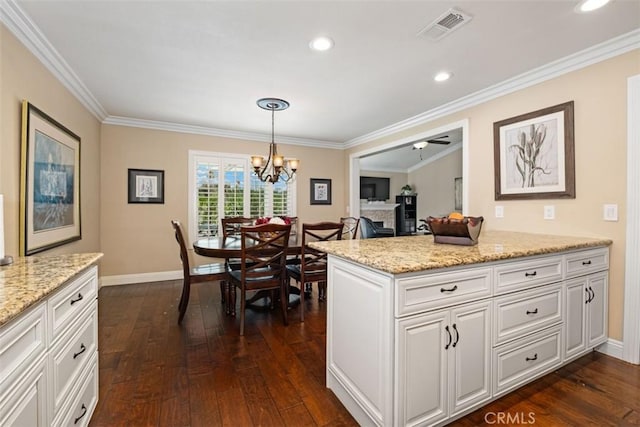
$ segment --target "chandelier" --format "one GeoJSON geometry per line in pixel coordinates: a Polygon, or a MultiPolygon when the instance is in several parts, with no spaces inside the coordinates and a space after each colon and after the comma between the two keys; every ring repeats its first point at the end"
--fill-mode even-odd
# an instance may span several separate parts
{"type": "Polygon", "coordinates": [[[299,165],[299,160],[295,159],[289,159],[285,161],[284,156],[278,154],[277,150],[277,146],[274,139],[274,115],[275,111],[281,111],[288,108],[290,104],[285,100],[274,98],[262,98],[257,101],[257,105],[261,108],[266,110],[270,110],[272,114],[272,125],[271,142],[269,148],[269,154],[266,160],[261,156],[251,156],[251,162],[255,172],[261,181],[275,183],[279,180],[281,175],[285,178],[285,182],[289,182],[293,177],[297,170],[299,165]]]}

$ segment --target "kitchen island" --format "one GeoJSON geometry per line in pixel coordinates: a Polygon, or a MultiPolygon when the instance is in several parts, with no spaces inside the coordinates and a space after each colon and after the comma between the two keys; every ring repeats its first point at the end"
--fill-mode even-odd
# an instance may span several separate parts
{"type": "Polygon", "coordinates": [[[87,426],[98,398],[98,366],[97,311],[98,279],[96,262],[103,256],[100,252],[76,254],[18,257],[13,264],[0,267],[0,425],[38,426],[61,425],[87,426]]]}
{"type": "Polygon", "coordinates": [[[440,425],[455,419],[589,351],[607,340],[608,273],[610,240],[495,231],[482,233],[477,246],[461,246],[433,243],[433,236],[413,236],[377,239],[319,242],[311,245],[329,253],[327,319],[327,384],[359,423],[366,425],[440,425]]]}

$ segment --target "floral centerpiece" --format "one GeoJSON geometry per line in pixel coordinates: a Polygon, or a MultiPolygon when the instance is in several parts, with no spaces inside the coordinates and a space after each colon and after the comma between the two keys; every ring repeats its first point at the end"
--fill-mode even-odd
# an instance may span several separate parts
{"type": "Polygon", "coordinates": [[[255,221],[255,225],[260,225],[269,223],[272,224],[288,225],[291,224],[291,218],[286,216],[277,216],[273,217],[261,217],[256,219],[255,221]]]}

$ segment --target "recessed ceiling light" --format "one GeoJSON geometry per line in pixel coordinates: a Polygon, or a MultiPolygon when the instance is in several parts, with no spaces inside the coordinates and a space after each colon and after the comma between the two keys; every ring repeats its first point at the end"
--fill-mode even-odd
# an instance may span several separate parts
{"type": "Polygon", "coordinates": [[[446,72],[440,72],[434,76],[434,80],[437,82],[442,82],[447,80],[451,78],[452,77],[452,73],[446,72]]]}
{"type": "Polygon", "coordinates": [[[590,12],[600,8],[607,4],[611,0],[583,0],[576,6],[575,10],[578,12],[590,12]]]}
{"type": "Polygon", "coordinates": [[[331,38],[324,36],[320,36],[322,37],[317,37],[313,39],[310,43],[310,47],[312,50],[321,51],[326,51],[330,49],[334,46],[334,42],[331,38]]]}

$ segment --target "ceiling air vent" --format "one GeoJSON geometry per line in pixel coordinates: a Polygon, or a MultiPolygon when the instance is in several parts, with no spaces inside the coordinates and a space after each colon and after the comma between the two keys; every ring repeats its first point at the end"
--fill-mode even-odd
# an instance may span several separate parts
{"type": "Polygon", "coordinates": [[[422,36],[434,40],[438,40],[457,29],[472,19],[471,16],[457,9],[452,8],[439,17],[420,31],[419,31],[418,36],[422,36]]]}

